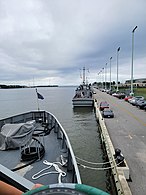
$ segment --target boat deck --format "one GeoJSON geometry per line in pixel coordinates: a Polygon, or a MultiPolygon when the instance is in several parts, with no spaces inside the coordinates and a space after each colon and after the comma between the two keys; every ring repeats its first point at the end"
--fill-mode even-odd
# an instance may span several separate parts
{"type": "Polygon", "coordinates": [[[75,92],[75,94],[72,100],[73,104],[73,107],[93,107],[94,100],[93,99],[92,93],[90,85],[87,85],[86,83],[86,86],[84,81],[83,80],[83,84],[78,87],[77,88],[75,92]]]}
{"type": "MultiPolygon", "coordinates": [[[[51,174],[51,173],[45,176],[41,177],[37,179],[36,180],[32,179],[32,176],[41,170],[47,167],[47,165],[43,164],[43,161],[46,160],[49,162],[53,163],[54,162],[61,162],[61,155],[63,156],[64,160],[66,160],[67,154],[62,152],[61,147],[61,146],[57,140],[56,141],[56,136],[54,136],[54,132],[51,132],[45,139],[44,144],[45,142],[45,153],[44,157],[40,160],[38,160],[32,164],[24,168],[17,171],[16,171],[19,175],[23,176],[30,181],[31,181],[34,183],[40,183],[46,185],[56,183],[58,183],[58,174],[51,174]],[[59,151],[58,149],[59,147],[59,151]]],[[[26,162],[21,162],[21,157],[20,150],[11,150],[7,151],[0,151],[1,161],[0,159],[1,164],[5,166],[10,169],[13,169],[17,167],[21,166],[25,163],[28,163],[26,162]]],[[[73,179],[69,177],[69,173],[67,176],[68,177],[63,177],[62,180],[64,183],[68,182],[69,184],[72,180],[73,179]]],[[[44,172],[55,171],[53,166],[50,168],[44,172]]],[[[66,172],[66,168],[67,169],[64,165],[64,167],[60,166],[61,170],[66,172]]]]}
{"type": "MultiPolygon", "coordinates": [[[[21,154],[22,150],[27,153],[27,148],[26,151],[24,146],[23,150],[21,147],[17,149],[4,150],[0,150],[0,164],[11,170],[15,168],[20,167],[26,164],[30,163],[31,164],[19,170],[15,171],[17,173],[30,181],[34,183],[40,183],[46,185],[63,182],[64,183],[81,183],[80,178],[78,171],[76,162],[72,152],[73,152],[68,139],[64,133],[62,128],[54,119],[52,120],[53,124],[53,126],[51,123],[51,130],[49,134],[48,135],[40,136],[34,136],[43,146],[45,150],[45,152],[44,156],[40,159],[36,160],[22,161],[21,158],[21,154]],[[48,166],[42,162],[48,162],[48,166]],[[35,178],[31,177],[34,175],[35,176],[36,172],[37,174],[35,178]],[[29,162],[34,161],[36,162],[31,163],[29,162]],[[40,177],[36,178],[38,175],[40,177]]],[[[28,149],[35,146],[36,150],[40,151],[39,148],[43,147],[39,145],[33,138],[30,144],[30,148],[28,145],[28,149]]],[[[37,127],[34,132],[35,135],[41,130],[45,128],[40,125],[40,123],[37,123],[37,127]]],[[[38,152],[38,156],[39,158],[42,154],[38,152]]]]}

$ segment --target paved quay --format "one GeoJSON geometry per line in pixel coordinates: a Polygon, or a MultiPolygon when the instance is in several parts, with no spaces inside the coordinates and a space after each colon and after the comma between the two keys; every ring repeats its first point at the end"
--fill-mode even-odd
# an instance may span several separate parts
{"type": "Polygon", "coordinates": [[[94,89],[95,92],[96,90],[96,94],[94,94],[94,98],[98,100],[99,104],[102,101],[106,101],[109,103],[110,107],[114,112],[115,116],[114,118],[105,119],[105,123],[109,133],[111,139],[114,146],[114,148],[118,148],[121,149],[122,153],[124,156],[129,167],[130,171],[130,175],[131,181],[128,181],[129,186],[133,195],[146,195],[146,112],[143,110],[141,110],[125,101],[114,97],[98,90],[94,89]]]}

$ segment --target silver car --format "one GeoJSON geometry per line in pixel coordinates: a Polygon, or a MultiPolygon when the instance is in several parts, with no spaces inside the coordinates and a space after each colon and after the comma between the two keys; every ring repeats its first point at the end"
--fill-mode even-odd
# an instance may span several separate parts
{"type": "Polygon", "coordinates": [[[133,105],[135,105],[136,101],[140,100],[144,100],[144,97],[142,96],[137,96],[133,97],[133,98],[128,100],[128,102],[132,104],[133,105]]]}

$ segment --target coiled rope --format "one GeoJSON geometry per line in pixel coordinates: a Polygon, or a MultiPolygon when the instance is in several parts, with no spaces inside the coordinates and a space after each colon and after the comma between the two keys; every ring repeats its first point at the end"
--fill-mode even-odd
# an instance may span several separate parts
{"type": "Polygon", "coordinates": [[[61,180],[62,177],[66,176],[66,172],[65,172],[58,166],[61,165],[62,167],[66,165],[67,161],[64,161],[62,154],[61,156],[61,161],[63,162],[52,162],[54,163],[49,162],[46,160],[43,161],[44,164],[49,166],[45,168],[36,173],[32,176],[32,179],[36,180],[37,179],[46,175],[53,174],[58,174],[58,183],[62,183],[61,180]],[[54,167],[55,170],[53,171],[43,172],[51,168],[52,167],[54,167]]]}

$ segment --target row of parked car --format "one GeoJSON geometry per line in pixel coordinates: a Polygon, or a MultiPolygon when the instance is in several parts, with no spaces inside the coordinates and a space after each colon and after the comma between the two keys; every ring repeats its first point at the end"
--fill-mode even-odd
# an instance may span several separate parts
{"type": "Polygon", "coordinates": [[[110,95],[111,95],[120,99],[124,99],[126,96],[127,95],[123,92],[117,91],[108,90],[107,88],[107,90],[103,89],[99,89],[103,92],[105,92],[110,95]]]}
{"type": "MultiPolygon", "coordinates": [[[[106,93],[113,96],[114,97],[116,97],[120,99],[123,99],[128,102],[134,106],[137,106],[138,108],[143,109],[146,111],[146,101],[143,96],[138,96],[132,97],[134,96],[128,96],[123,92],[114,92],[109,90],[105,90],[99,89],[103,92],[107,92],[106,93]]],[[[114,116],[114,115],[113,111],[109,108],[109,104],[105,101],[103,101],[102,103],[101,101],[99,108],[101,112],[102,110],[102,116],[104,117],[113,118],[114,116]]]]}
{"type": "Polygon", "coordinates": [[[100,102],[99,108],[103,117],[106,118],[114,118],[114,114],[112,110],[110,109],[109,104],[105,101],[101,101],[103,102],[100,102]]]}
{"type": "Polygon", "coordinates": [[[136,106],[140,108],[140,109],[144,109],[146,112],[146,101],[143,96],[139,96],[131,97],[133,96],[128,96],[123,99],[128,102],[134,106],[136,106]]]}

